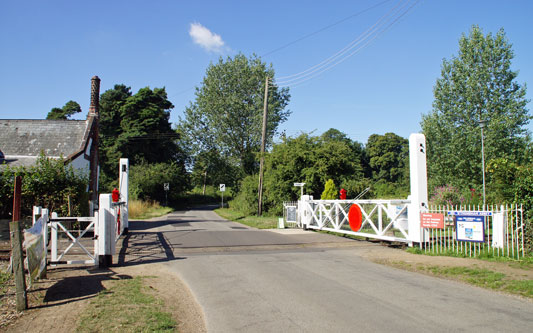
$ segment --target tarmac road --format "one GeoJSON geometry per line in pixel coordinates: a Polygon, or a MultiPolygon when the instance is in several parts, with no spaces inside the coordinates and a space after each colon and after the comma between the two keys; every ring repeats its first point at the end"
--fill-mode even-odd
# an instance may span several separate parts
{"type": "MultiPolygon", "coordinates": [[[[281,232],[258,230],[223,220],[210,210],[191,210],[184,212],[176,212],[155,223],[137,224],[133,230],[148,230],[164,244],[167,257],[163,262],[186,283],[203,309],[208,332],[394,332],[403,331],[426,332],[462,331],[483,332],[531,332],[533,328],[533,302],[454,282],[400,270],[366,261],[360,255],[370,247],[379,245],[322,234],[292,230],[281,232]]],[[[151,236],[145,233],[147,245],[151,236]]]]}

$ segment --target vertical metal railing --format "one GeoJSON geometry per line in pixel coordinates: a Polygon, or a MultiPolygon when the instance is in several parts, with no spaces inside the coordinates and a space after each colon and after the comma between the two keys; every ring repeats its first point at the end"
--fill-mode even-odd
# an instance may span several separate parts
{"type": "Polygon", "coordinates": [[[484,207],[480,206],[435,206],[429,207],[429,213],[439,213],[444,214],[444,229],[423,228],[423,232],[428,236],[426,241],[420,243],[420,248],[427,252],[438,254],[448,253],[463,256],[473,257],[486,256],[500,256],[519,259],[525,255],[524,238],[525,223],[522,205],[513,204],[504,206],[488,205],[484,207]],[[455,217],[448,213],[453,211],[460,211],[465,214],[478,212],[487,213],[484,217],[484,236],[482,242],[462,241],[457,239],[457,225],[455,221],[455,217]],[[503,233],[503,244],[497,243],[495,238],[498,232],[503,233]],[[494,220],[497,214],[500,214],[500,218],[503,225],[495,224],[494,220]],[[499,228],[504,228],[501,230],[496,230],[499,228]]]}

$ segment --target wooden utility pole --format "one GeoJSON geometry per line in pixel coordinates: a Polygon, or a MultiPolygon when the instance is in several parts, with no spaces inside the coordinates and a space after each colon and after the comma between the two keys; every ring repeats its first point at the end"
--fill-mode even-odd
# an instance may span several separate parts
{"type": "Polygon", "coordinates": [[[14,190],[13,211],[13,218],[10,224],[10,235],[12,254],[13,271],[15,276],[16,294],[16,307],[18,311],[21,311],[27,309],[27,305],[26,284],[25,279],[22,246],[22,239],[20,226],[21,212],[21,185],[22,179],[20,175],[15,178],[14,190]]]}
{"type": "Polygon", "coordinates": [[[265,147],[266,135],[267,123],[268,101],[268,88],[269,80],[268,75],[265,80],[264,110],[263,116],[262,137],[261,145],[260,166],[259,178],[258,195],[258,216],[262,216],[262,200],[263,178],[264,157],[265,147]]]}

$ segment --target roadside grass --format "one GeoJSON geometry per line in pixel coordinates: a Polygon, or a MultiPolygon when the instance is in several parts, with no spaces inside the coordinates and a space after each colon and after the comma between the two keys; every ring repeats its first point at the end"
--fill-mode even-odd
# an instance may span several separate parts
{"type": "Polygon", "coordinates": [[[84,311],[78,322],[78,332],[106,332],[110,331],[131,332],[172,332],[177,330],[177,324],[169,313],[163,311],[163,302],[146,292],[148,288],[143,283],[144,277],[137,277],[130,279],[125,279],[113,281],[112,287],[99,293],[97,297],[93,299],[84,311]]]}
{"type": "Polygon", "coordinates": [[[437,276],[443,276],[460,280],[470,284],[489,289],[503,291],[518,295],[524,296],[529,298],[533,298],[533,280],[517,280],[507,277],[504,273],[496,272],[486,269],[462,267],[450,267],[428,266],[418,265],[417,268],[425,271],[437,276]]]}
{"type": "Polygon", "coordinates": [[[173,209],[169,207],[165,207],[161,206],[158,202],[152,201],[131,200],[128,204],[128,210],[129,218],[134,219],[147,219],[162,216],[171,212],[173,209]]]}
{"type": "MultiPolygon", "coordinates": [[[[489,250],[482,250],[481,252],[477,252],[477,256],[471,258],[487,261],[508,263],[512,267],[522,269],[533,269],[533,256],[529,255],[529,256],[520,257],[520,260],[504,256],[499,256],[495,254],[489,250]]],[[[443,256],[463,258],[470,258],[468,254],[462,252],[458,252],[450,250],[437,253],[429,251],[426,252],[418,247],[406,248],[406,251],[410,253],[423,255],[434,256],[443,256]]]]}
{"type": "Polygon", "coordinates": [[[219,208],[214,211],[221,217],[225,219],[240,223],[248,226],[260,229],[268,229],[277,228],[278,224],[278,217],[256,216],[247,216],[241,213],[230,208],[219,208]]]}

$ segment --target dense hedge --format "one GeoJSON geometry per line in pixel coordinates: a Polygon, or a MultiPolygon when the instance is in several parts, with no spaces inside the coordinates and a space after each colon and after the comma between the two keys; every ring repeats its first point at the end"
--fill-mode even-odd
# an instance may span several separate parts
{"type": "Polygon", "coordinates": [[[70,200],[70,214],[73,216],[83,216],[88,214],[88,200],[89,196],[87,192],[88,184],[88,177],[81,172],[73,169],[71,165],[65,164],[64,158],[56,159],[48,158],[41,154],[34,166],[28,167],[11,167],[7,166],[0,171],[0,217],[5,218],[9,218],[13,209],[13,201],[14,179],[17,176],[22,176],[22,216],[31,216],[33,206],[41,206],[57,213],[61,216],[66,216],[69,212],[69,198],[70,200]]]}

